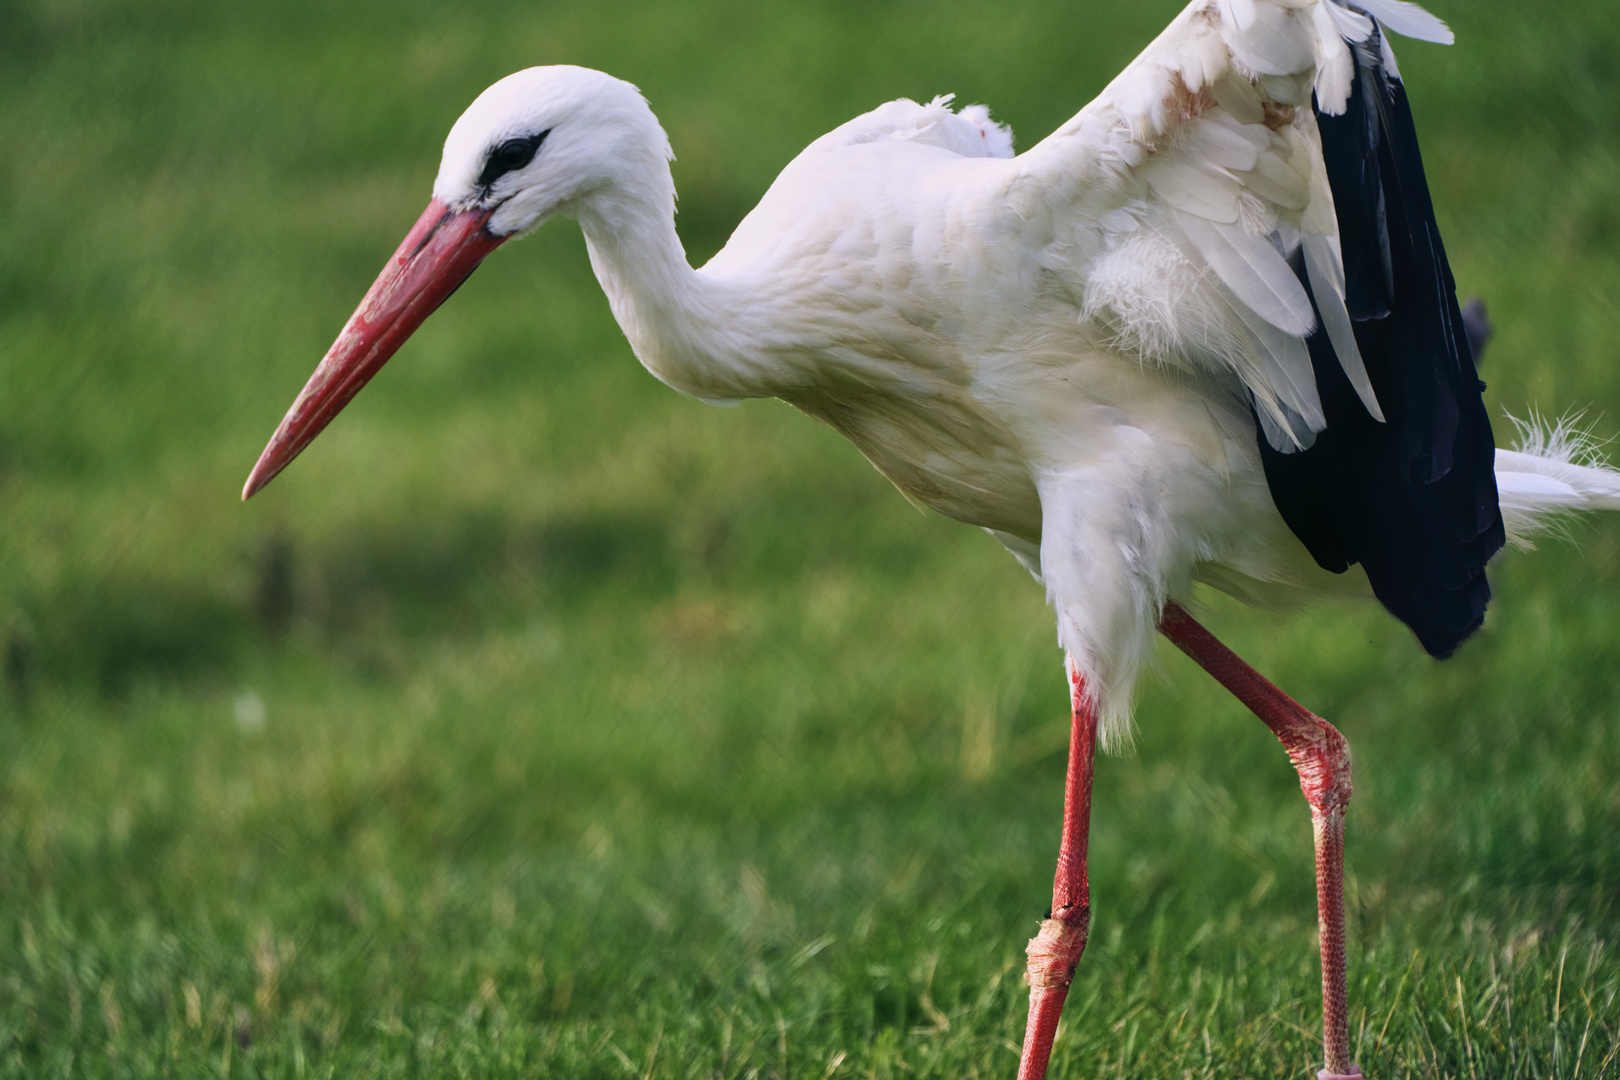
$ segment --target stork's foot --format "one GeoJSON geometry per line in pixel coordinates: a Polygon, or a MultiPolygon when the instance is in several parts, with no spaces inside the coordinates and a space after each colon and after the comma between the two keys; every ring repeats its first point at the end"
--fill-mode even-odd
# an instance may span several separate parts
{"type": "Polygon", "coordinates": [[[1362,1074],[1358,1066],[1351,1064],[1348,1068],[1348,1072],[1341,1073],[1333,1072],[1325,1069],[1318,1072],[1316,1080],[1363,1080],[1362,1074]]]}

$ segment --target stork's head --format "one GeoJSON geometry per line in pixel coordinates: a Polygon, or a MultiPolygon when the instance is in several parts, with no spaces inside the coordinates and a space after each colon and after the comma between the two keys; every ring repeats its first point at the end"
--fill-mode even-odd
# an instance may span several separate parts
{"type": "Polygon", "coordinates": [[[559,66],[527,69],[504,78],[484,91],[454,124],[446,140],[431,202],[357,308],[272,437],[243,489],[244,500],[262,488],[311,442],[431,313],[504,241],[533,229],[557,214],[575,216],[637,184],[668,184],[668,142],[640,93],[632,85],[591,69],[559,66]]]}
{"type": "Polygon", "coordinates": [[[453,211],[488,212],[486,230],[502,240],[535,228],[556,214],[573,215],[594,196],[607,193],[625,184],[642,182],[651,166],[662,165],[669,157],[668,142],[636,87],[600,72],[572,66],[526,68],[488,87],[458,119],[447,136],[433,197],[453,211]]]}

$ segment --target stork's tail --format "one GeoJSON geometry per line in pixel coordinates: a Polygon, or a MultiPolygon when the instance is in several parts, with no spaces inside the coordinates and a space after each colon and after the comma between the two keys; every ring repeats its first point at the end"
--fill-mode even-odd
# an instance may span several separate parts
{"type": "Polygon", "coordinates": [[[1620,510],[1620,473],[1601,458],[1597,442],[1578,425],[1578,416],[1549,423],[1533,415],[1528,421],[1511,418],[1520,433],[1516,450],[1496,450],[1495,471],[1502,514],[1510,543],[1527,548],[1535,535],[1556,528],[1572,514],[1595,510],[1620,510]]]}

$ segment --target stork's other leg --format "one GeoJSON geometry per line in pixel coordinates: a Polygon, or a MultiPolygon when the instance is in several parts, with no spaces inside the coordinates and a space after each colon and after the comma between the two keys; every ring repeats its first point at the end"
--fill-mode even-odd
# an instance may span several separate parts
{"type": "Polygon", "coordinates": [[[1070,657],[1068,664],[1072,703],[1071,739],[1066,783],[1064,819],[1050,913],[1027,948],[1030,1003],[1018,1080],[1041,1080],[1045,1075],[1060,1017],[1074,971],[1087,943],[1090,909],[1087,858],[1093,768],[1097,722],[1097,705],[1070,657]]]}
{"type": "Polygon", "coordinates": [[[1343,894],[1343,848],[1344,812],[1352,793],[1349,751],[1346,741],[1333,725],[1309,712],[1244,662],[1178,605],[1169,602],[1165,607],[1159,630],[1263,720],[1281,742],[1299,774],[1301,786],[1311,809],[1315,845],[1323,998],[1323,1033],[1325,1066],[1318,1080],[1348,1080],[1362,1076],[1358,1068],[1349,1062],[1349,1046],[1343,894]]]}

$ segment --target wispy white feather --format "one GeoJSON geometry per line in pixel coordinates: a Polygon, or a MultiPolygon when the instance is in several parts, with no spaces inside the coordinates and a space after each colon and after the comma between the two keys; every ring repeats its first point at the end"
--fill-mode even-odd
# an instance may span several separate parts
{"type": "Polygon", "coordinates": [[[1555,529],[1573,513],[1596,510],[1620,510],[1620,474],[1603,459],[1599,442],[1582,426],[1579,414],[1549,421],[1534,413],[1525,419],[1509,416],[1518,433],[1516,450],[1497,449],[1495,467],[1499,500],[1510,541],[1521,547],[1530,547],[1533,536],[1555,529]]]}

